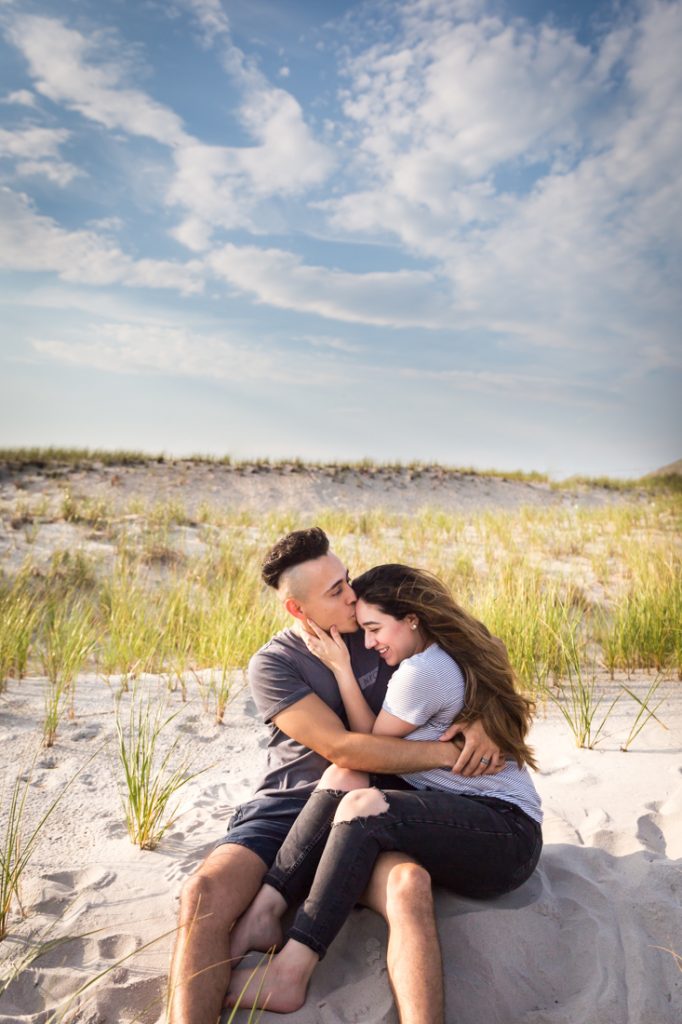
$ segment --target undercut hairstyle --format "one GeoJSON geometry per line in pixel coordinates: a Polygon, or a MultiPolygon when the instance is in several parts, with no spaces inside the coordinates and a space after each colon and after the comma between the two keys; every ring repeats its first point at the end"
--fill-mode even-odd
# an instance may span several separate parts
{"type": "Polygon", "coordinates": [[[534,705],[520,690],[519,684],[503,641],[492,635],[486,626],[457,604],[446,585],[429,572],[399,564],[384,564],[371,569],[352,581],[356,597],[398,620],[404,620],[410,613],[417,617],[421,632],[428,641],[436,643],[454,659],[461,669],[466,682],[465,703],[459,719],[470,722],[480,718],[489,737],[521,767],[526,764],[533,768],[537,767],[533,752],[526,742],[534,705]]]}
{"type": "Polygon", "coordinates": [[[284,572],[305,562],[325,556],[329,551],[330,544],[327,536],[321,528],[313,527],[308,529],[294,531],[281,538],[269,551],[262,565],[261,576],[265,584],[275,589],[279,588],[281,577],[284,572]]]}

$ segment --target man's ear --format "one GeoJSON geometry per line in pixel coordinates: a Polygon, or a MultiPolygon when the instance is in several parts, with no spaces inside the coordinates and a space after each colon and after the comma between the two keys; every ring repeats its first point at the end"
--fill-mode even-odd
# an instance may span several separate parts
{"type": "Polygon", "coordinates": [[[302,621],[305,621],[307,617],[303,611],[301,605],[292,597],[288,597],[284,602],[284,607],[291,616],[302,621]]]}

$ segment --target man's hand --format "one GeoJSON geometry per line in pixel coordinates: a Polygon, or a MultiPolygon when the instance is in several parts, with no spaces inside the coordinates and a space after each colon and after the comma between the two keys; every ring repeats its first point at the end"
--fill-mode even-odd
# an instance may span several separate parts
{"type": "Polygon", "coordinates": [[[497,746],[488,736],[480,720],[469,722],[455,721],[439,738],[441,742],[452,741],[458,732],[464,735],[464,745],[459,756],[452,769],[453,773],[469,777],[498,774],[505,766],[505,759],[503,754],[497,746]]]}
{"type": "Polygon", "coordinates": [[[327,633],[312,620],[307,619],[307,624],[312,633],[305,633],[301,635],[309,651],[317,657],[336,675],[340,673],[352,671],[349,651],[343,639],[336,626],[332,626],[330,634],[327,633]]]}

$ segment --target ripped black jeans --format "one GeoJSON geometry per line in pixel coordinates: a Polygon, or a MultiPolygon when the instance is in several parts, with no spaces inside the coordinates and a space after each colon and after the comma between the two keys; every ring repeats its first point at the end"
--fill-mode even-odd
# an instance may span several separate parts
{"type": "Polygon", "coordinates": [[[438,790],[381,790],[389,806],[386,811],[333,824],[333,818],[346,792],[322,789],[314,791],[292,828],[264,882],[278,890],[290,905],[303,901],[287,937],[300,941],[322,957],[368,885],[377,858],[385,851],[401,851],[411,856],[429,872],[434,883],[460,895],[478,898],[493,898],[517,888],[531,875],[539,859],[542,846],[541,826],[513,804],[495,798],[466,796],[438,790]]]}

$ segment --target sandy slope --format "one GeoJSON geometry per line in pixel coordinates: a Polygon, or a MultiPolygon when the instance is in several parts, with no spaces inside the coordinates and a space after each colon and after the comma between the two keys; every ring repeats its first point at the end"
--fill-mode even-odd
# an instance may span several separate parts
{"type": "Polygon", "coordinates": [[[240,469],[226,465],[186,461],[162,463],[152,462],[138,466],[93,466],[81,469],[11,469],[0,464],[0,504],[44,494],[49,500],[58,500],[66,490],[80,497],[102,499],[119,511],[133,498],[150,502],[180,500],[191,515],[205,502],[223,510],[304,508],[311,511],[332,508],[360,510],[379,507],[398,512],[413,512],[424,506],[436,506],[447,511],[460,512],[493,508],[514,510],[523,506],[572,505],[597,506],[624,499],[622,494],[595,487],[563,490],[551,489],[549,485],[448,470],[436,466],[418,470],[405,468],[397,470],[305,467],[300,470],[251,467],[240,469]]]}
{"type": "MultiPolygon", "coordinates": [[[[651,722],[627,754],[618,749],[630,726],[632,711],[619,704],[596,751],[578,750],[554,708],[541,714],[532,733],[542,768],[536,780],[546,809],[545,847],[538,872],[521,890],[495,902],[478,903],[439,892],[437,906],[447,974],[448,1021],[472,1024],[671,1024],[682,1015],[682,975],[667,948],[682,952],[679,903],[682,886],[682,690],[671,681],[663,714],[668,731],[651,722]]],[[[173,927],[176,901],[182,883],[222,831],[233,807],[250,794],[264,763],[264,733],[248,694],[242,690],[230,707],[226,726],[214,726],[197,701],[189,704],[175,722],[198,767],[212,766],[185,788],[179,818],[157,851],[143,852],[129,844],[117,791],[111,689],[88,675],[79,680],[76,721],[64,723],[55,749],[40,753],[30,783],[29,814],[81,770],[43,832],[22,891],[27,920],[13,919],[11,938],[2,944],[3,955],[19,956],[23,937],[41,927],[73,938],[27,968],[0,1001],[1,1024],[38,1024],[43,1012],[107,966],[115,969],[82,998],[76,1019],[89,1024],[160,1021],[170,936],[126,959],[122,958],[173,927]]],[[[360,1021],[397,1022],[385,973],[385,927],[370,911],[356,911],[316,974],[305,1008],[287,1018],[302,1024],[360,1021]]],[[[11,682],[2,707],[1,771],[8,781],[31,760],[42,710],[42,679],[11,682]]],[[[156,694],[164,691],[158,679],[143,681],[156,694]]],[[[283,1018],[265,1012],[264,1024],[283,1018]]]]}

